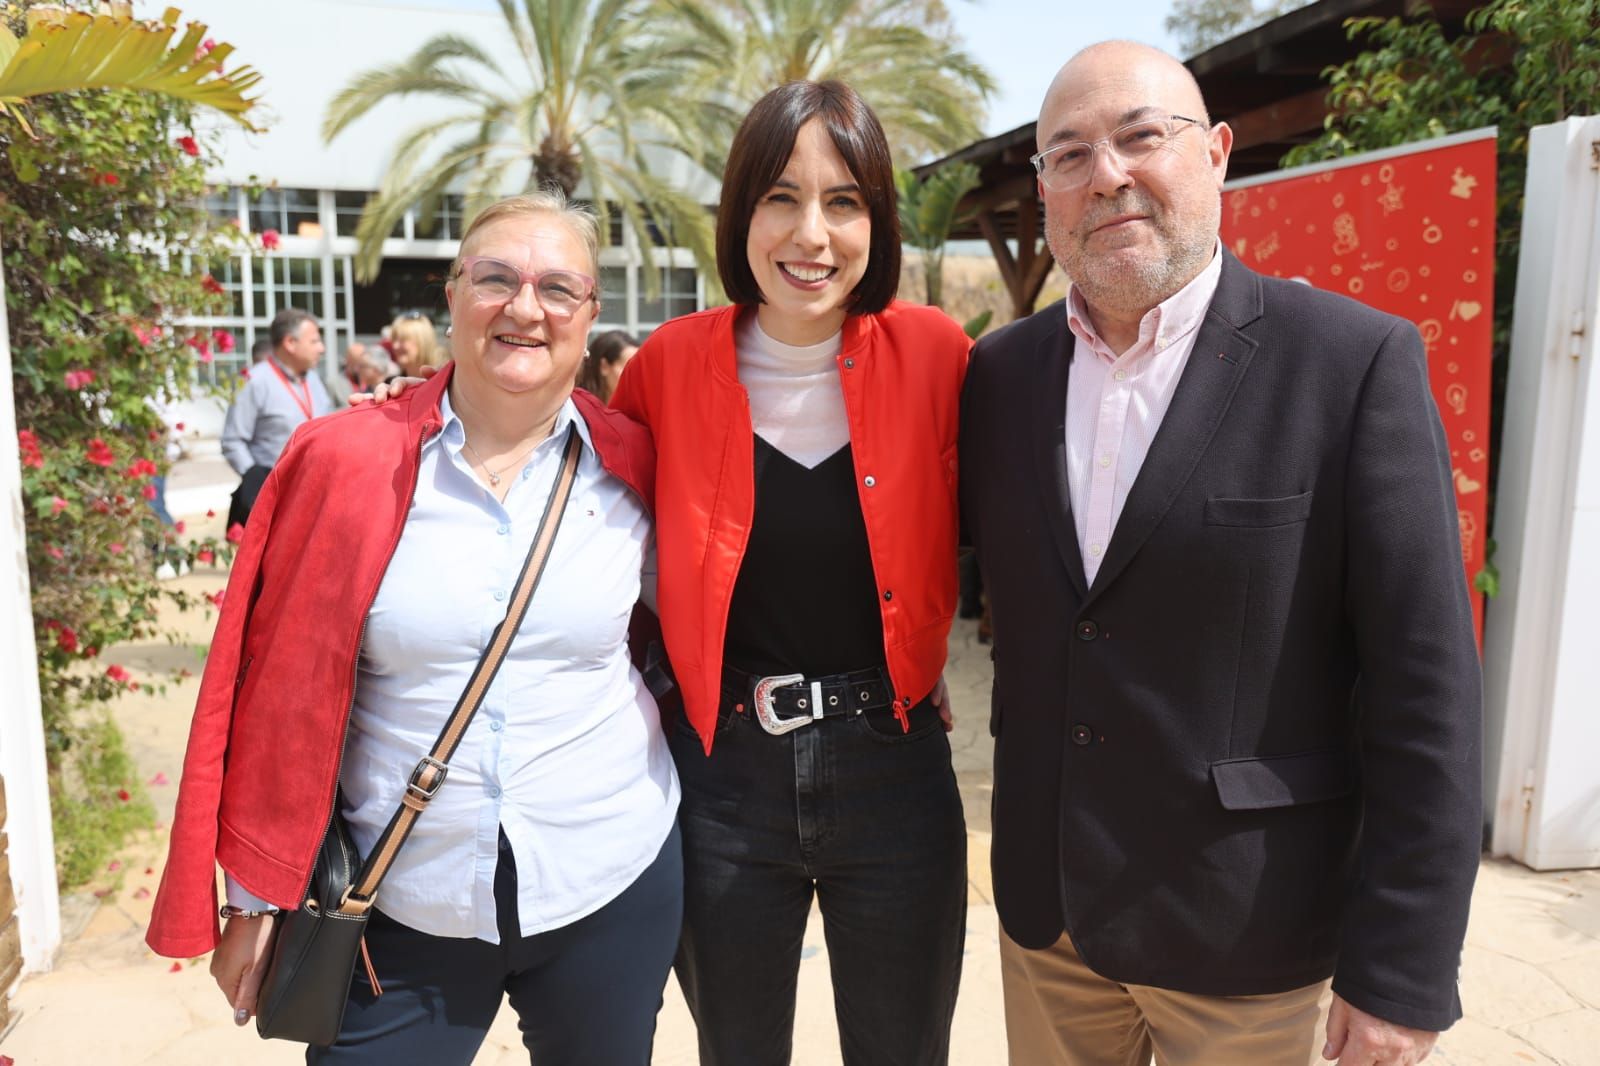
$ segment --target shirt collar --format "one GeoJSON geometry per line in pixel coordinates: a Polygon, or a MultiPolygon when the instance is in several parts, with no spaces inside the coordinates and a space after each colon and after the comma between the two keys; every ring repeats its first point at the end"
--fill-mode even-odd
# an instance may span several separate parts
{"type": "MultiPolygon", "coordinates": [[[[440,395],[441,431],[424,443],[424,449],[437,445],[444,447],[451,456],[459,455],[465,439],[464,425],[451,406],[448,387],[440,395]]],[[[558,410],[550,435],[535,450],[544,447],[550,440],[564,440],[568,427],[576,426],[584,452],[594,453],[594,448],[589,428],[570,395],[558,410]]]]}
{"type": "Polygon", "coordinates": [[[297,383],[306,379],[309,372],[305,373],[300,373],[290,369],[278,359],[274,353],[266,358],[276,367],[277,367],[284,376],[297,383]]]}
{"type": "MultiPolygon", "coordinates": [[[[1179,291],[1146,313],[1140,321],[1139,339],[1129,351],[1142,350],[1159,353],[1184,339],[1199,326],[1214,296],[1220,277],[1222,261],[1219,241],[1207,266],[1179,291]]],[[[1091,350],[1109,362],[1117,359],[1095,330],[1082,294],[1074,284],[1069,290],[1066,308],[1069,330],[1091,350]]]]}

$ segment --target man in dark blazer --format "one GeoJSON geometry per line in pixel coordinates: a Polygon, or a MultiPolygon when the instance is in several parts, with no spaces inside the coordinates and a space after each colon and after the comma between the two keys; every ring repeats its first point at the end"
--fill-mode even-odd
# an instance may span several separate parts
{"type": "Polygon", "coordinates": [[[1067,299],[982,340],[967,375],[960,450],[963,515],[990,595],[995,634],[993,864],[1012,1064],[1171,1064],[1175,1066],[1310,1063],[1320,1056],[1354,1066],[1414,1064],[1460,1014],[1455,982],[1480,844],[1480,672],[1463,572],[1446,442],[1428,388],[1424,347],[1413,325],[1339,296],[1251,272],[1219,245],[1220,193],[1233,133],[1208,121],[1198,87],[1179,62],[1144,46],[1112,41],[1080,52],[1055,78],[1040,114],[1036,163],[1050,249],[1074,283],[1067,299]]]}

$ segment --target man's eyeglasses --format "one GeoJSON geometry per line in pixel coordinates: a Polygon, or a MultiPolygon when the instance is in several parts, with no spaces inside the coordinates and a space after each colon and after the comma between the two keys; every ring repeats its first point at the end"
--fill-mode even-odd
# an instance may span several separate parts
{"type": "Polygon", "coordinates": [[[1136,121],[1119,127],[1106,137],[1093,141],[1069,141],[1056,144],[1029,158],[1045,188],[1057,191],[1071,190],[1087,183],[1094,169],[1095,150],[1103,144],[1126,171],[1134,171],[1147,164],[1180,133],[1191,125],[1204,128],[1206,124],[1198,120],[1176,115],[1136,121]]]}
{"type": "Polygon", "coordinates": [[[547,314],[560,317],[572,316],[586,302],[595,297],[596,283],[592,277],[572,271],[556,270],[528,273],[502,261],[487,257],[476,256],[463,259],[457,276],[465,279],[474,297],[483,302],[505,302],[516,296],[524,285],[532,285],[539,303],[547,314]]]}

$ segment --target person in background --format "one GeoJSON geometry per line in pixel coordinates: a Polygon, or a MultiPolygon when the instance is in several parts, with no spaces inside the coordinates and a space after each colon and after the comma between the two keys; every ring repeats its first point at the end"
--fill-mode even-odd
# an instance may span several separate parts
{"type": "Polygon", "coordinates": [[[391,354],[402,375],[419,377],[423,368],[438,369],[447,359],[438,342],[438,337],[431,320],[417,312],[407,312],[395,319],[390,328],[391,354]]]}
{"type": "Polygon", "coordinates": [[[366,344],[352,341],[345,349],[340,373],[334,376],[329,383],[330,394],[336,407],[346,406],[350,394],[361,390],[360,380],[361,368],[369,355],[366,344]]]}
{"type": "Polygon", "coordinates": [[[248,379],[253,368],[271,355],[273,348],[273,343],[270,337],[264,335],[256,338],[251,347],[251,362],[249,366],[241,366],[238,371],[241,378],[248,379]]]}
{"type": "Polygon", "coordinates": [[[943,668],[956,597],[956,445],[958,400],[970,343],[957,323],[937,309],[897,302],[900,242],[890,150],[877,118],[852,88],[837,82],[794,82],[766,94],[747,115],[730,148],[716,225],[717,271],[733,304],[670,321],[653,332],[623,374],[611,402],[650,427],[658,450],[659,614],[687,714],[669,735],[684,789],[685,923],[676,972],[698,1029],[702,1066],[788,1066],[802,941],[813,898],[823,919],[845,1066],[945,1064],[963,951],[966,898],[966,829],[941,713],[943,668]]]}
{"type": "Polygon", "coordinates": [[[379,839],[412,772],[449,717],[506,609],[571,440],[579,445],[576,481],[537,591],[438,788],[381,886],[365,937],[377,983],[359,966],[336,1044],[307,1050],[308,1064],[468,1066],[507,995],[532,1061],[542,1066],[645,1066],[679,930],[682,886],[677,781],[655,702],[628,658],[628,627],[652,541],[653,450],[645,429],[573,388],[596,303],[597,228],[593,215],[553,193],[514,197],[484,209],[466,231],[446,291],[453,312],[452,365],[396,403],[359,406],[299,429],[268,482],[236,560],[199,694],[165,869],[147,940],[158,953],[185,959],[216,949],[210,969],[241,1026],[251,1016],[269,953],[274,909],[297,906],[335,800],[363,854],[379,839]],[[228,909],[217,943],[216,866],[227,874],[228,909]]]}
{"type": "Polygon", "coordinates": [[[228,527],[246,524],[258,492],[294,430],[303,423],[333,410],[332,400],[319,375],[312,372],[325,352],[320,326],[312,314],[296,308],[284,308],[273,317],[269,334],[270,352],[235,395],[226,414],[221,439],[221,451],[228,464],[242,477],[230,504],[228,527]]]}
{"type": "Polygon", "coordinates": [[[597,334],[590,339],[588,355],[580,372],[578,386],[589,391],[606,403],[610,400],[624,367],[637,351],[640,344],[632,337],[622,330],[609,330],[597,334]]]}

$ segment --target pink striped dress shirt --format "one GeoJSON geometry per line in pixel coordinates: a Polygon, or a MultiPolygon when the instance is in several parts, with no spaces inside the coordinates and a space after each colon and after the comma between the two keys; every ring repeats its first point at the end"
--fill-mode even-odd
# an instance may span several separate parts
{"type": "Polygon", "coordinates": [[[1066,303],[1069,327],[1076,339],[1069,374],[1065,427],[1070,498],[1086,580],[1092,585],[1127,497],[1163,419],[1218,284],[1222,259],[1218,252],[1204,270],[1178,292],[1143,316],[1136,342],[1119,356],[1097,335],[1081,295],[1074,286],[1066,303]]]}

